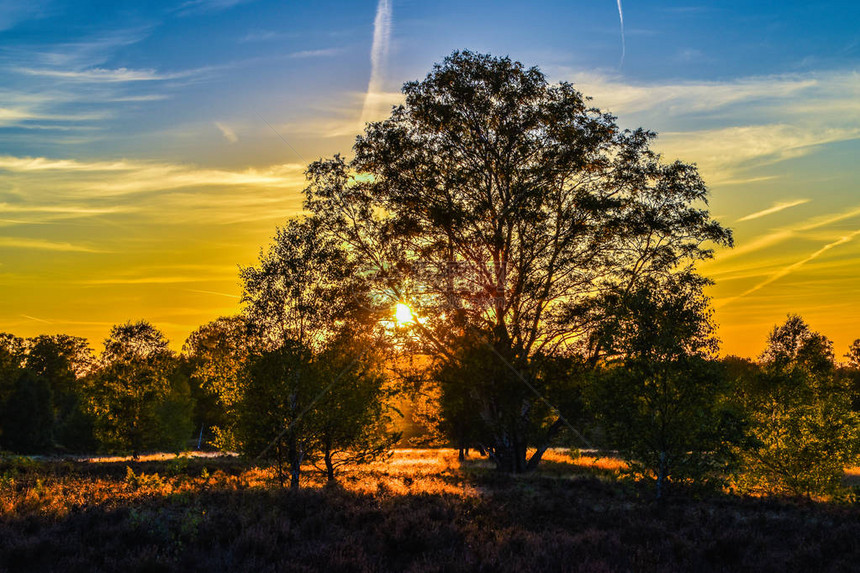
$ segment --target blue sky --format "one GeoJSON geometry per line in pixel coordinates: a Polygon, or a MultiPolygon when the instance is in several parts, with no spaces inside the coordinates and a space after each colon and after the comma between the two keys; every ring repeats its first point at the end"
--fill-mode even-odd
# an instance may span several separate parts
{"type": "Polygon", "coordinates": [[[642,1],[472,2],[395,0],[308,3],[242,0],[195,0],[183,2],[24,2],[5,0],[0,5],[0,329],[26,335],[52,330],[101,339],[113,323],[147,317],[165,330],[177,346],[195,326],[237,309],[236,264],[250,264],[280,222],[299,207],[303,165],[309,160],[349,150],[363,120],[383,117],[403,82],[424,77],[432,65],[457,48],[505,55],[540,68],[554,81],[570,80],[628,127],[643,126],[662,133],[656,146],[669,158],[697,162],[712,189],[712,212],[735,231],[738,247],[702,267],[717,283],[712,290],[725,351],[755,356],[771,326],[796,311],[837,342],[837,354],[860,334],[860,235],[857,156],[860,149],[860,4],[844,2],[648,2],[642,1]]]}

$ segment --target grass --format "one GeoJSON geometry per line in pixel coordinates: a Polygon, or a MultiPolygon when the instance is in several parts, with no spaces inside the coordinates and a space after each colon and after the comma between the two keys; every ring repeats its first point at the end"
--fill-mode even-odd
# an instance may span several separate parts
{"type": "Polygon", "coordinates": [[[11,458],[0,463],[0,571],[417,571],[718,571],[855,570],[860,558],[860,511],[853,505],[717,495],[698,497],[682,491],[662,505],[652,502],[650,492],[616,478],[620,461],[550,452],[540,473],[513,477],[495,473],[485,459],[473,458],[459,464],[454,450],[397,450],[390,460],[345,471],[337,487],[326,486],[322,475],[309,471],[300,491],[280,490],[271,469],[249,467],[237,458],[191,458],[97,461],[31,461],[11,458]]]}

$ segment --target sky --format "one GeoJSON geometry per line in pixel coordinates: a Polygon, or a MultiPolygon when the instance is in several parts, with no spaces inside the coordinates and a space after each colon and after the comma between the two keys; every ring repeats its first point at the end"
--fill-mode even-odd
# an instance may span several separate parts
{"type": "Polygon", "coordinates": [[[724,354],[757,357],[771,328],[793,312],[834,341],[837,358],[860,333],[860,2],[572,0],[522,2],[385,0],[357,1],[194,0],[166,2],[0,0],[0,330],[23,336],[58,332],[87,337],[97,349],[112,325],[145,318],[164,331],[177,350],[194,328],[239,309],[239,266],[251,265],[285,219],[299,212],[307,162],[339,152],[348,156],[364,121],[385,118],[405,81],[424,78],[433,64],[459,48],[505,56],[541,68],[551,81],[570,81],[626,127],[645,127],[661,134],[653,146],[667,159],[696,163],[709,186],[711,214],[735,232],[735,249],[722,249],[699,269],[716,282],[709,290],[724,354]]]}

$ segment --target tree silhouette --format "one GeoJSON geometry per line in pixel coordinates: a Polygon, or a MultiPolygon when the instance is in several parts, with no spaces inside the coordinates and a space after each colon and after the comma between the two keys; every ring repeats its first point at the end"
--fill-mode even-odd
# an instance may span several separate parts
{"type": "Polygon", "coordinates": [[[200,327],[190,334],[183,346],[183,357],[195,401],[195,426],[210,429],[213,434],[216,447],[225,450],[235,449],[236,445],[231,433],[231,428],[237,415],[236,408],[246,385],[249,363],[255,342],[249,335],[247,322],[240,316],[221,317],[200,327]]]}
{"type": "Polygon", "coordinates": [[[761,357],[761,371],[758,375],[741,379],[741,393],[751,422],[750,429],[753,444],[743,452],[747,468],[741,484],[751,488],[795,495],[817,495],[833,493],[839,489],[844,468],[857,460],[860,453],[860,419],[851,409],[850,389],[843,378],[836,375],[833,361],[832,344],[825,336],[813,331],[798,315],[790,315],[782,325],[775,326],[768,338],[768,344],[761,357]]]}
{"type": "Polygon", "coordinates": [[[607,297],[611,317],[596,334],[599,344],[620,354],[619,358],[610,360],[595,379],[591,389],[591,402],[614,448],[620,449],[635,474],[655,480],[657,497],[661,498],[668,482],[692,480],[699,483],[724,475],[733,459],[732,446],[742,439],[742,426],[738,415],[729,403],[730,388],[720,365],[712,359],[717,346],[707,300],[701,290],[705,282],[695,275],[681,274],[657,284],[607,297]]]}
{"type": "MultiPolygon", "coordinates": [[[[14,392],[25,361],[25,343],[23,339],[8,333],[0,333],[0,408],[4,407],[14,392]]],[[[0,445],[5,442],[4,435],[8,432],[9,422],[0,418],[0,445]]]]}
{"type": "Polygon", "coordinates": [[[86,376],[92,372],[95,366],[95,357],[86,339],[62,334],[58,335],[42,335],[29,340],[29,348],[26,359],[26,368],[49,385],[52,397],[53,409],[52,438],[55,446],[65,450],[78,451],[92,451],[96,446],[93,434],[93,418],[86,411],[87,380],[86,376]]]}
{"type": "Polygon", "coordinates": [[[146,321],[137,321],[114,326],[104,344],[104,350],[100,358],[101,366],[94,379],[91,401],[92,408],[97,417],[97,432],[102,443],[113,449],[130,450],[136,459],[144,448],[164,446],[179,450],[192,431],[189,418],[191,405],[187,381],[175,376],[176,360],[162,332],[146,321]]]}
{"type": "Polygon", "coordinates": [[[510,371],[480,384],[488,391],[506,393],[478,397],[482,420],[499,429],[493,446],[500,469],[517,472],[533,466],[524,458],[528,441],[544,447],[562,427],[557,416],[543,419],[538,395],[552,392],[539,377],[540,361],[587,350],[593,365],[608,351],[599,344],[584,350],[579,345],[605,317],[601,302],[605,292],[630,290],[650,277],[665,275],[711,255],[707,243],[731,244],[731,235],[703,209],[707,191],[694,166],[680,162],[664,163],[648,146],[656,135],[644,130],[622,131],[610,114],[599,111],[568,83],[550,85],[538,68],[526,68],[510,59],[457,51],[436,66],[424,81],[404,84],[405,104],[394,109],[388,120],[369,124],[354,146],[355,158],[348,164],[339,156],[310,165],[306,205],[349,249],[349,256],[376,278],[375,292],[390,294],[389,300],[407,300],[424,320],[416,323],[430,353],[443,361],[456,361],[454,347],[463,336],[476,336],[510,371]]]}
{"type": "Polygon", "coordinates": [[[258,343],[251,356],[249,373],[238,405],[239,413],[237,432],[242,450],[249,455],[268,454],[276,459],[280,475],[284,466],[289,467],[291,487],[299,487],[301,464],[322,456],[329,479],[334,479],[335,466],[348,460],[364,460],[383,454],[393,442],[384,422],[385,385],[381,370],[374,364],[377,340],[373,334],[378,327],[367,307],[367,286],[337,239],[327,232],[318,218],[294,218],[278,231],[272,244],[260,254],[260,265],[241,269],[246,320],[258,343]]]}

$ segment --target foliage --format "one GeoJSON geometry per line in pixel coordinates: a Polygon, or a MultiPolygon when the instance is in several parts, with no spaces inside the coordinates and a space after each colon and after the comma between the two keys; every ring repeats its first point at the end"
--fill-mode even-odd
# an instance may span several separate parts
{"type": "Polygon", "coordinates": [[[95,365],[94,355],[87,341],[83,338],[59,334],[61,335],[41,335],[29,340],[29,347],[26,357],[26,368],[49,384],[52,397],[53,411],[51,432],[54,447],[69,451],[93,451],[96,446],[93,430],[94,418],[86,411],[87,383],[87,376],[93,372],[95,365]]]}
{"type": "Polygon", "coordinates": [[[785,494],[807,496],[833,494],[839,491],[844,468],[857,461],[860,454],[860,417],[851,409],[850,390],[843,379],[835,374],[830,340],[813,330],[797,315],[790,315],[784,324],[775,327],[768,338],[768,345],[762,356],[761,370],[738,380],[739,392],[751,419],[752,446],[743,451],[747,467],[739,481],[743,487],[785,494]]]}
{"type": "Polygon", "coordinates": [[[288,466],[291,487],[298,488],[302,463],[309,452],[313,452],[315,434],[310,417],[304,415],[315,405],[313,401],[320,392],[319,382],[310,369],[312,355],[309,350],[296,343],[285,343],[276,349],[264,352],[252,359],[247,383],[238,408],[238,417],[235,431],[242,453],[253,459],[263,455],[276,460],[279,477],[283,485],[283,468],[288,466]]]}
{"type": "Polygon", "coordinates": [[[313,409],[313,420],[318,438],[316,448],[321,456],[328,480],[334,482],[337,469],[350,464],[365,463],[386,457],[400,437],[400,433],[392,431],[394,411],[389,403],[395,394],[395,389],[391,388],[384,371],[385,365],[377,344],[367,332],[347,331],[329,343],[324,351],[314,358],[313,371],[320,385],[325,384],[320,401],[313,409]]]}
{"type": "Polygon", "coordinates": [[[231,429],[236,413],[235,408],[241,397],[245,385],[249,358],[255,342],[249,335],[246,320],[240,316],[221,317],[200,327],[190,334],[183,346],[183,366],[188,375],[195,404],[194,426],[209,429],[222,446],[229,446],[231,429]]]}
{"type": "Polygon", "coordinates": [[[13,390],[2,411],[5,429],[3,445],[14,452],[27,454],[45,452],[52,446],[53,406],[51,388],[44,378],[38,377],[28,370],[21,370],[13,390]]]}
{"type": "Polygon", "coordinates": [[[855,339],[851,345],[848,352],[845,356],[848,360],[848,366],[855,369],[860,369],[860,339],[855,339]]]}
{"type": "Polygon", "coordinates": [[[129,450],[136,456],[144,449],[156,447],[178,448],[191,434],[189,419],[190,396],[187,381],[174,375],[176,360],[163,334],[151,324],[145,321],[114,326],[105,342],[105,347],[100,359],[101,367],[94,377],[90,406],[97,419],[96,430],[100,441],[110,449],[129,450]]]}
{"type": "Polygon", "coordinates": [[[332,480],[337,465],[355,459],[369,460],[385,454],[395,439],[387,429],[384,380],[377,355],[378,347],[374,334],[377,325],[370,318],[365,305],[366,286],[335,237],[326,232],[319,220],[312,217],[291,220],[279,230],[272,245],[260,254],[260,266],[241,269],[245,314],[250,330],[262,341],[253,358],[238,409],[237,437],[243,452],[249,455],[268,454],[276,459],[280,476],[284,465],[289,466],[291,487],[298,487],[302,462],[321,455],[332,480]]]}
{"type": "Polygon", "coordinates": [[[360,312],[361,280],[354,274],[354,266],[346,260],[345,253],[334,237],[324,232],[318,218],[292,218],[277,233],[267,251],[261,250],[259,265],[241,268],[240,275],[243,285],[242,302],[246,305],[244,311],[248,326],[270,348],[276,348],[287,341],[294,341],[315,350],[321,347],[360,312]]]}
{"type": "MultiPolygon", "coordinates": [[[[15,386],[24,364],[25,354],[25,341],[21,338],[8,333],[0,333],[0,407],[4,406],[15,390],[15,386]]],[[[3,444],[3,435],[6,431],[6,423],[0,418],[0,444],[3,444]]]]}
{"type": "MultiPolygon", "coordinates": [[[[712,255],[705,243],[731,244],[731,236],[700,207],[708,193],[694,166],[679,162],[665,163],[648,147],[655,134],[643,130],[621,131],[613,117],[590,106],[586,98],[567,83],[550,85],[540,70],[503,58],[457,51],[434,68],[424,81],[404,84],[405,101],[385,121],[369,124],[354,146],[355,158],[348,164],[339,156],[310,165],[306,205],[349,250],[349,257],[375,278],[374,292],[387,294],[390,301],[407,300],[423,319],[414,325],[429,353],[441,360],[455,360],[456,343],[465,336],[480,336],[517,370],[481,387],[514,394],[480,396],[481,402],[506,404],[497,418],[509,426],[491,447],[516,461],[504,468],[516,472],[529,467],[519,436],[523,427],[543,426],[534,443],[543,447],[557,434],[559,417],[543,416],[541,401],[516,378],[534,378],[542,360],[568,355],[605,318],[602,303],[604,292],[632,287],[651,277],[672,273],[690,262],[712,255]]],[[[591,347],[591,360],[606,354],[606,348],[591,347]]]]}
{"type": "Polygon", "coordinates": [[[701,289],[706,282],[692,274],[679,274],[659,284],[624,293],[614,293],[607,297],[611,318],[600,327],[597,343],[621,356],[595,376],[590,391],[590,403],[610,441],[609,445],[622,451],[634,474],[655,479],[657,497],[661,498],[667,482],[693,481],[702,484],[725,475],[733,462],[732,445],[742,440],[743,428],[739,414],[729,401],[729,386],[720,365],[710,358],[716,347],[708,302],[701,289]]]}

